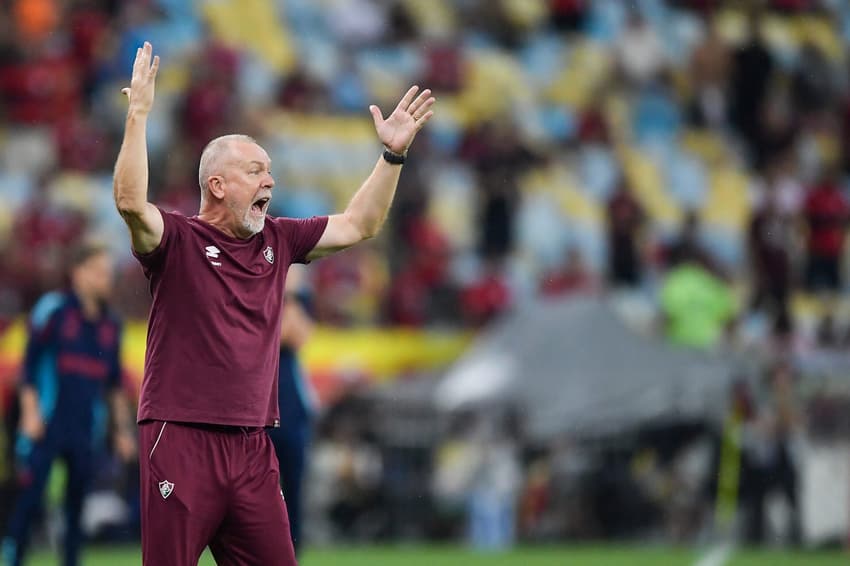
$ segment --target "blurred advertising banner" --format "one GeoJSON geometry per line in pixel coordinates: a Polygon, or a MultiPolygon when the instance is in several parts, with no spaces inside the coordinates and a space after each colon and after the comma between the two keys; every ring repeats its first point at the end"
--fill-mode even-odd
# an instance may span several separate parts
{"type": "MultiPolygon", "coordinates": [[[[388,328],[380,329],[344,329],[319,327],[302,351],[301,359],[322,405],[329,403],[353,387],[390,381],[408,374],[445,367],[460,356],[470,341],[470,332],[388,328]]],[[[18,369],[26,344],[26,327],[22,319],[13,323],[0,334],[0,392],[12,392],[18,377],[18,369]]],[[[122,356],[127,385],[136,394],[141,383],[144,365],[146,330],[146,322],[134,320],[125,326],[122,356]]]]}

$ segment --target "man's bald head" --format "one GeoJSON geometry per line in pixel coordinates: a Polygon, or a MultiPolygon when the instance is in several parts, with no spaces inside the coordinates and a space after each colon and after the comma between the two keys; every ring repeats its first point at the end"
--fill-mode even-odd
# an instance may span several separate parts
{"type": "Polygon", "coordinates": [[[204,199],[208,190],[207,184],[209,177],[219,174],[221,166],[226,163],[234,143],[239,142],[257,144],[256,140],[249,136],[241,134],[230,134],[215,138],[208,143],[201,154],[199,169],[199,184],[201,191],[201,198],[204,199]]]}

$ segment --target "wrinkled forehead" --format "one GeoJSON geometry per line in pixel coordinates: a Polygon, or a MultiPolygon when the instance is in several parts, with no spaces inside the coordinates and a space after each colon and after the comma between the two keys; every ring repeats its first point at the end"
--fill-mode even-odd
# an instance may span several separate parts
{"type": "Polygon", "coordinates": [[[255,162],[259,162],[269,167],[271,161],[267,152],[259,145],[255,143],[244,141],[234,141],[229,144],[227,152],[228,154],[226,160],[230,165],[241,166],[255,162]]]}

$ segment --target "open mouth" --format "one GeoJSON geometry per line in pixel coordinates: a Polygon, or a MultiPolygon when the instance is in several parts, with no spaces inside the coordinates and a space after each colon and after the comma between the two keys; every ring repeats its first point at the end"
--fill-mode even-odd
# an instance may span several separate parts
{"type": "Polygon", "coordinates": [[[251,207],[251,212],[258,214],[265,214],[271,197],[264,197],[254,201],[251,207]]]}

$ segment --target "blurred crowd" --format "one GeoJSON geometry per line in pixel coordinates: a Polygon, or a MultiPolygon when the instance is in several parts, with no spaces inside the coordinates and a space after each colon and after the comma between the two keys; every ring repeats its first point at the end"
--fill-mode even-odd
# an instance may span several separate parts
{"type": "MultiPolygon", "coordinates": [[[[40,293],[56,285],[63,249],[85,232],[97,232],[115,244],[125,282],[116,302],[127,314],[143,318],[148,303],[139,269],[130,261],[126,237],[111,204],[110,175],[123,124],[122,96],[136,44],[147,37],[164,59],[156,108],[149,131],[152,200],[190,214],[197,211],[196,169],[199,151],[212,136],[236,130],[254,135],[269,148],[278,182],[272,212],[299,216],[332,212],[342,207],[378,154],[365,106],[390,101],[410,82],[430,86],[441,100],[438,116],[414,147],[400,187],[390,229],[374,243],[318,264],[313,271],[319,321],[332,324],[479,325],[529,298],[619,288],[638,290],[663,317],[672,338],[699,347],[714,343],[729,323],[754,312],[761,316],[745,328],[763,338],[791,331],[800,315],[798,296],[834,297],[844,286],[844,232],[849,210],[845,194],[850,155],[850,93],[847,80],[850,9],[843,1],[811,0],[732,3],[708,0],[498,2],[337,0],[319,3],[297,0],[234,2],[17,0],[8,4],[0,27],[0,313],[6,320],[26,310],[40,293]],[[710,281],[696,320],[684,313],[677,290],[702,281],[710,281]]],[[[846,341],[843,318],[808,327],[811,339],[846,341]]],[[[818,302],[803,301],[802,316],[819,317],[818,302]]]]}
{"type": "MultiPolygon", "coordinates": [[[[0,5],[0,327],[28,310],[42,293],[61,284],[63,256],[71,243],[92,232],[111,242],[121,274],[114,304],[128,317],[144,319],[148,306],[147,284],[131,256],[125,229],[112,204],[111,171],[121,138],[125,105],[122,94],[138,44],[149,39],[162,58],[155,108],[148,128],[151,200],[165,207],[194,215],[198,205],[197,165],[201,148],[214,136],[235,131],[254,135],[269,151],[277,184],[271,210],[274,215],[306,216],[340,211],[380,154],[366,106],[377,102],[385,112],[409,83],[432,87],[438,99],[435,117],[411,148],[387,230],[378,239],[310,267],[317,319],[323,324],[479,327],[528,300],[580,294],[626,294],[635,314],[679,344],[708,349],[722,342],[766,352],[770,364],[756,391],[742,387],[733,391],[730,412],[751,431],[741,482],[793,491],[787,444],[801,424],[798,413],[787,408],[786,354],[844,350],[850,343],[845,236],[850,210],[850,6],[842,0],[772,0],[737,2],[714,0],[324,0],[196,0],[14,0],[0,5]]],[[[461,476],[513,493],[521,532],[539,539],[566,532],[598,536],[593,518],[577,516],[582,506],[551,503],[589,493],[577,482],[554,494],[555,478],[581,477],[587,459],[567,442],[519,462],[512,446],[498,444],[485,426],[464,425],[446,440],[445,453],[467,437],[484,439],[474,462],[441,471],[435,463],[434,491],[449,510],[461,476]]],[[[374,447],[342,420],[321,434],[314,460],[328,531],[373,533],[390,522],[373,500],[383,468],[374,447]]],[[[651,498],[663,499],[670,528],[706,512],[688,462],[707,460],[698,446],[660,463],[649,453],[630,453],[629,477],[651,498]]],[[[765,493],[746,488],[745,496],[761,501],[765,493]]],[[[750,527],[759,539],[760,517],[750,527]]]]}

